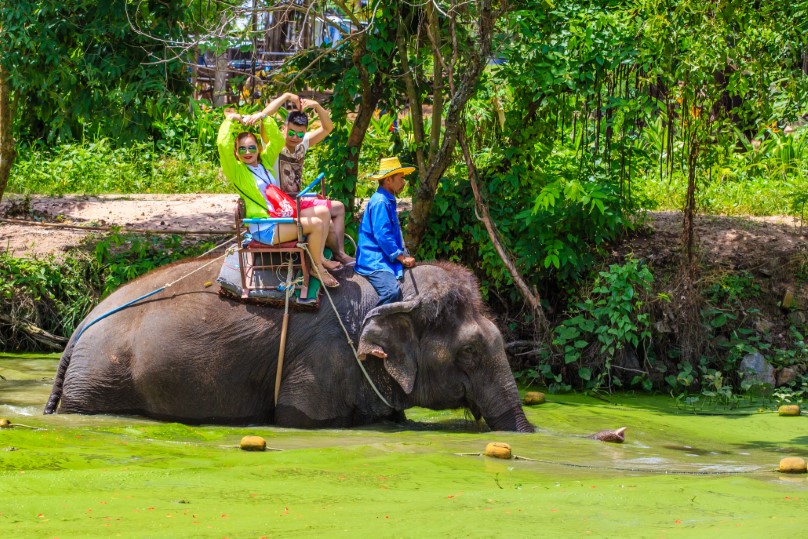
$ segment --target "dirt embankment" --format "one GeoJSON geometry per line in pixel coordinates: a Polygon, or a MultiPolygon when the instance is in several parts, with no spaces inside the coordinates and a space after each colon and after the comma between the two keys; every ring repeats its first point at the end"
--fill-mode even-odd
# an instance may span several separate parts
{"type": "MultiPolygon", "coordinates": [[[[747,217],[699,216],[695,223],[697,268],[696,288],[701,291],[702,318],[694,323],[711,325],[710,308],[715,326],[705,336],[711,340],[705,344],[714,351],[724,349],[732,336],[723,335],[732,327],[750,328],[753,333],[739,339],[753,338],[778,349],[788,349],[794,337],[789,331],[791,326],[804,333],[808,327],[808,230],[799,219],[788,217],[747,217]],[[718,323],[719,311],[726,313],[734,322],[722,328],[718,323]]],[[[678,212],[655,212],[649,214],[647,225],[614,248],[613,258],[618,261],[629,254],[648,263],[656,279],[655,292],[669,292],[677,289],[675,282],[681,259],[682,214],[678,212]]],[[[678,297],[667,301],[659,301],[653,316],[655,340],[665,339],[666,333],[675,343],[681,336],[681,313],[676,313],[678,297]]]]}
{"type": "Polygon", "coordinates": [[[0,206],[0,248],[16,257],[40,257],[50,255],[58,256],[68,250],[77,246],[89,235],[116,227],[131,231],[173,232],[204,235],[227,235],[233,232],[233,217],[237,196],[218,194],[189,195],[115,195],[93,196],[33,197],[29,200],[18,195],[7,195],[0,206]]]}

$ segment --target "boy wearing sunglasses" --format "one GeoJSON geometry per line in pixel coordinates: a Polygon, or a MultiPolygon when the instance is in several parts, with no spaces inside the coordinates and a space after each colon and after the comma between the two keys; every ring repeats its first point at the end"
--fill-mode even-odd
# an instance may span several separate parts
{"type": "Polygon", "coordinates": [[[273,173],[279,182],[281,190],[294,197],[301,189],[303,164],[306,153],[310,147],[322,141],[333,130],[334,126],[328,112],[316,101],[301,98],[294,94],[287,92],[267,104],[263,111],[245,117],[245,124],[255,125],[265,118],[274,116],[283,104],[291,101],[292,107],[287,116],[285,124],[280,128],[280,132],[273,130],[265,130],[261,123],[262,139],[265,146],[278,144],[282,139],[283,145],[275,162],[273,173]],[[308,109],[314,109],[318,116],[320,123],[318,128],[308,133],[309,118],[304,111],[308,109]]]}
{"type": "Polygon", "coordinates": [[[313,100],[299,99],[299,110],[291,110],[287,116],[285,125],[280,129],[285,138],[285,143],[275,165],[276,176],[281,183],[281,189],[292,196],[296,195],[301,189],[304,156],[310,147],[322,141],[332,131],[334,127],[329,114],[320,104],[313,100]],[[305,112],[308,109],[314,109],[318,116],[320,127],[308,133],[309,118],[305,112]]]}

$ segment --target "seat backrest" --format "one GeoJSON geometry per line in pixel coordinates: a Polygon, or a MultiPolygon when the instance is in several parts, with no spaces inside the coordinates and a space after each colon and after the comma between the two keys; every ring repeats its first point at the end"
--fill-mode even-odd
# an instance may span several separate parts
{"type": "Polygon", "coordinates": [[[243,239],[244,229],[244,225],[242,222],[245,216],[245,205],[243,200],[240,196],[236,205],[234,215],[235,233],[237,242],[240,246],[243,239]]]}
{"type": "Polygon", "coordinates": [[[239,196],[237,203],[235,211],[235,217],[238,225],[241,221],[245,216],[245,205],[243,199],[239,196]]]}

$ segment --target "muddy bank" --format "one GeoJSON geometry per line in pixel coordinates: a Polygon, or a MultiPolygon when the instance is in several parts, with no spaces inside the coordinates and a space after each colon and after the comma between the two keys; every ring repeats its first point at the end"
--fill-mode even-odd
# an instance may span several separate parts
{"type": "Polygon", "coordinates": [[[29,202],[25,197],[11,194],[5,196],[0,206],[0,250],[7,251],[16,257],[37,257],[60,254],[79,245],[86,237],[114,227],[120,227],[132,231],[156,231],[186,233],[198,232],[202,235],[231,234],[233,229],[233,215],[237,196],[226,194],[141,195],[120,195],[48,197],[40,196],[31,197],[29,202]]]}

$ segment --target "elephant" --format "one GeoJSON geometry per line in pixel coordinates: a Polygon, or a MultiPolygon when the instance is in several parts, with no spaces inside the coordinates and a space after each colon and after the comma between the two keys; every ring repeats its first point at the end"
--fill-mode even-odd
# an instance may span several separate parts
{"type": "Polygon", "coordinates": [[[118,289],[95,308],[78,326],[61,357],[52,391],[44,413],[114,414],[135,415],[190,424],[268,424],[296,428],[347,428],[404,417],[404,410],[414,406],[436,409],[468,409],[478,420],[482,417],[492,430],[534,432],[520,404],[516,383],[508,363],[501,333],[488,317],[475,279],[468,269],[445,262],[422,263],[406,271],[402,286],[404,301],[375,307],[379,297],[365,277],[351,274],[340,279],[340,287],[329,290],[335,309],[324,297],[318,310],[290,312],[277,406],[273,399],[284,308],[244,303],[219,293],[213,284],[219,267],[205,259],[181,261],[155,270],[118,289]],[[126,308],[120,307],[177,280],[173,285],[126,308]]]}

